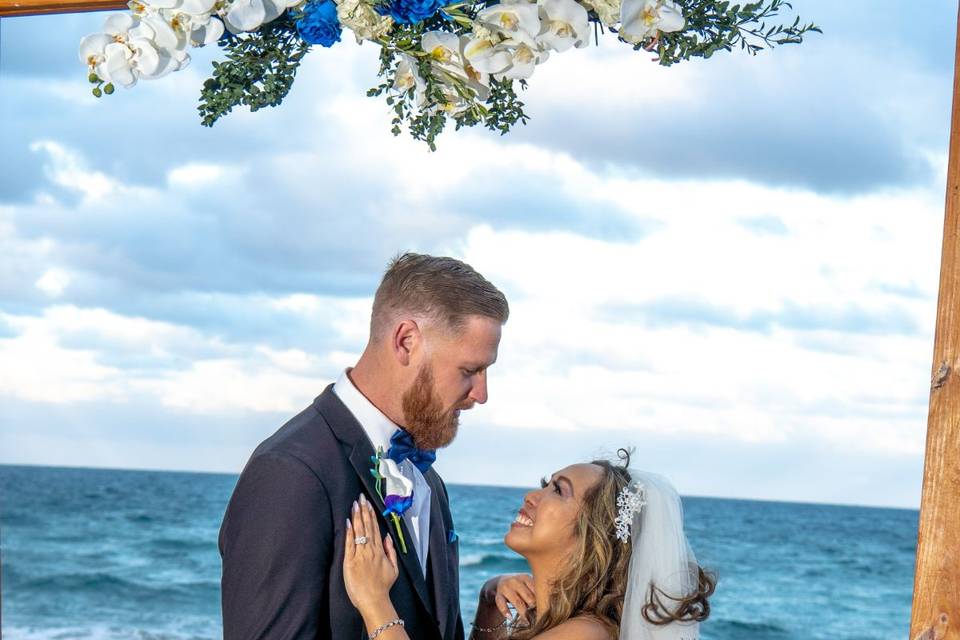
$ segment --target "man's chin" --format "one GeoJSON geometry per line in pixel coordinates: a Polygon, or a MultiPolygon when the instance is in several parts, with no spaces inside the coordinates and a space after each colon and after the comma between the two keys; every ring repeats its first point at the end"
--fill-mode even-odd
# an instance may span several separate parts
{"type": "Polygon", "coordinates": [[[458,432],[458,423],[455,422],[452,426],[447,433],[444,434],[442,441],[436,448],[444,448],[451,444],[455,439],[458,432]]]}
{"type": "Polygon", "coordinates": [[[414,444],[421,449],[432,450],[444,448],[453,442],[458,432],[459,422],[454,415],[453,423],[449,423],[440,429],[425,431],[421,431],[411,424],[411,433],[413,436],[414,444]]]}

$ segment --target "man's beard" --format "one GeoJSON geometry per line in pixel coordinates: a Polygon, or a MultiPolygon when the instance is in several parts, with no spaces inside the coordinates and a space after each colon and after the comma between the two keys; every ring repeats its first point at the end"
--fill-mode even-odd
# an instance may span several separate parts
{"type": "Polygon", "coordinates": [[[424,449],[436,449],[444,447],[454,440],[457,432],[459,419],[455,406],[445,411],[440,399],[434,392],[434,382],[431,365],[423,365],[415,380],[402,396],[402,408],[407,430],[411,435],[417,447],[424,449]]]}

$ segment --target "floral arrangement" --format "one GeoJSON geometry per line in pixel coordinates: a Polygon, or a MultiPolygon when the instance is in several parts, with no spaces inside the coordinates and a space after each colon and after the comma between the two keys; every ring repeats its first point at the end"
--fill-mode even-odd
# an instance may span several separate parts
{"type": "Polygon", "coordinates": [[[133,87],[139,79],[156,79],[187,66],[190,48],[218,43],[226,52],[226,61],[214,63],[213,76],[204,83],[199,108],[202,124],[210,126],[236,106],[244,105],[253,110],[280,104],[291,88],[300,63],[312,46],[330,47],[341,41],[344,28],[360,43],[368,41],[380,47],[380,82],[367,95],[384,96],[393,113],[392,131],[398,135],[403,127],[433,148],[437,135],[452,121],[456,128],[481,124],[502,133],[527,120],[516,86],[524,88],[537,67],[555,56],[599,42],[600,34],[608,32],[632,48],[652,53],[662,66],[737,48],[753,54],[771,46],[801,42],[807,33],[821,31],[815,24],[801,24],[799,18],[785,24],[767,24],[791,4],[783,0],[764,0],[739,4],[721,0],[129,0],[130,13],[108,16],[103,32],[87,36],[80,43],[80,60],[87,65],[95,97],[113,93],[116,86],[133,87]]]}
{"type": "Polygon", "coordinates": [[[407,554],[407,548],[400,524],[400,518],[413,504],[413,485],[411,481],[402,475],[396,462],[390,458],[384,457],[382,448],[378,448],[376,455],[370,457],[373,466],[370,470],[376,482],[376,491],[385,507],[382,515],[392,521],[395,529],[402,553],[407,554]]]}

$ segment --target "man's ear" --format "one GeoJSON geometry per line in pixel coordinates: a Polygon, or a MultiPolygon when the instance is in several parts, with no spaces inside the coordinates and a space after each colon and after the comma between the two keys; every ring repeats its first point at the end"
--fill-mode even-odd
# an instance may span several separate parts
{"type": "Polygon", "coordinates": [[[410,364],[412,355],[420,346],[423,338],[419,326],[416,321],[410,319],[406,319],[395,325],[394,330],[391,336],[391,350],[399,363],[403,366],[407,366],[410,364]]]}

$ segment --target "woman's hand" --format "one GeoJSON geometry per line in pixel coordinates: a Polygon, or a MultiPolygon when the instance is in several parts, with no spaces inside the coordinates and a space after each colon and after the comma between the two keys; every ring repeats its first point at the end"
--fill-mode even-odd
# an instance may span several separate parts
{"type": "Polygon", "coordinates": [[[381,541],[376,515],[372,507],[361,493],[359,502],[354,502],[352,518],[347,520],[347,526],[343,569],[346,591],[351,601],[365,619],[370,616],[375,618],[390,605],[389,591],[398,576],[398,565],[396,552],[389,534],[381,541]]]}
{"type": "Polygon", "coordinates": [[[521,619],[526,619],[527,611],[536,607],[536,599],[532,575],[524,574],[509,574],[496,577],[484,586],[485,596],[496,606],[505,619],[512,617],[508,605],[514,606],[521,619]]]}

